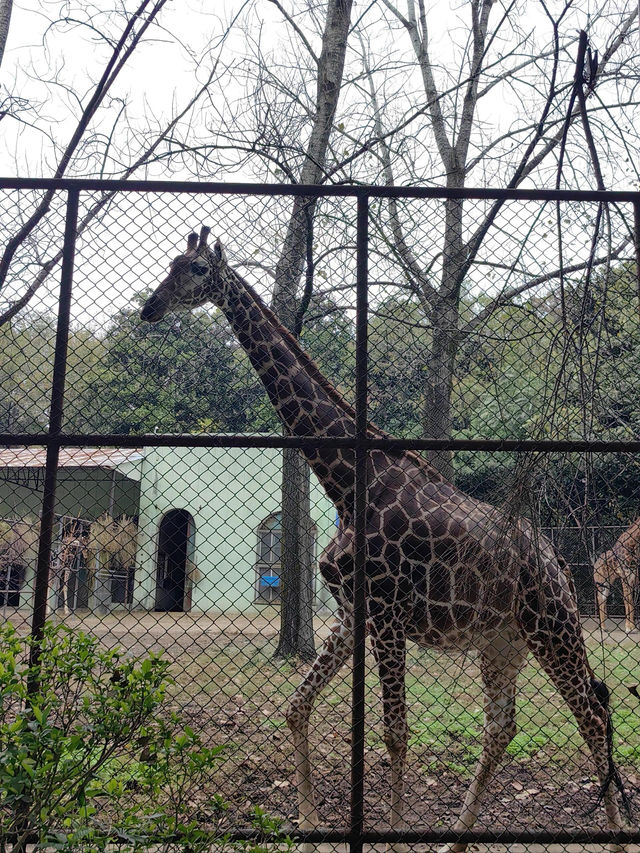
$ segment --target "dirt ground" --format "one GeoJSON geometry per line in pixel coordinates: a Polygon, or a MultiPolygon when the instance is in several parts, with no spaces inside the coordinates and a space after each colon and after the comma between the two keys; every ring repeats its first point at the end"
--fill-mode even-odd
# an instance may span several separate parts
{"type": "MultiPolygon", "coordinates": [[[[235,638],[269,640],[278,636],[277,610],[267,606],[254,615],[238,614],[218,614],[129,611],[120,610],[101,616],[94,615],[87,611],[79,611],[64,618],[65,625],[82,629],[100,638],[106,646],[118,645],[135,656],[150,652],[162,653],[175,660],[194,657],[222,637],[231,643],[235,638]]],[[[5,608],[6,617],[21,631],[28,631],[30,616],[29,611],[5,608]]],[[[331,622],[328,614],[326,619],[318,617],[314,625],[318,638],[325,637],[331,622]]],[[[54,619],[61,621],[61,612],[57,611],[54,619]]]]}
{"type": "MultiPolygon", "coordinates": [[[[182,690],[174,695],[174,703],[208,744],[226,744],[225,759],[214,781],[216,791],[229,803],[229,827],[247,827],[256,804],[294,828],[297,813],[291,750],[283,717],[286,695],[303,674],[306,667],[288,668],[290,683],[278,699],[262,697],[263,683],[256,679],[255,690],[237,687],[241,661],[256,661],[274,647],[278,631],[277,612],[267,607],[256,616],[153,613],[116,613],[100,618],[88,614],[67,616],[66,623],[97,635],[107,647],[119,646],[135,656],[151,651],[165,654],[180,667],[196,667],[192,685],[188,676],[180,680],[182,690]],[[206,670],[212,661],[219,662],[220,671],[206,670]]],[[[583,751],[571,766],[547,755],[529,756],[526,761],[508,761],[500,771],[484,803],[477,829],[517,831],[583,831],[586,827],[605,829],[602,806],[596,806],[598,792],[589,758],[583,751]]],[[[343,830],[348,818],[351,786],[349,772],[351,729],[348,703],[343,697],[329,698],[316,715],[313,744],[319,813],[324,827],[343,830]]],[[[435,766],[428,742],[411,745],[407,769],[407,817],[410,830],[425,827],[448,828],[453,824],[469,782],[469,768],[435,766]]],[[[384,830],[387,826],[389,762],[373,721],[367,731],[365,783],[366,828],[384,830]]],[[[604,850],[598,845],[511,845],[477,845],[478,853],[509,850],[513,853],[568,853],[604,850]]],[[[627,766],[622,770],[628,790],[636,804],[636,816],[640,811],[640,775],[627,766]]],[[[627,637],[613,621],[606,632],[606,644],[618,644],[627,637]]],[[[26,631],[28,614],[11,612],[8,617],[26,631]]],[[[600,635],[594,619],[585,620],[585,634],[600,635]]],[[[318,638],[326,634],[329,623],[319,618],[315,624],[318,638]]],[[[347,668],[337,678],[349,679],[347,668]]],[[[327,853],[335,847],[322,844],[327,853]]],[[[629,849],[640,853],[640,845],[629,849]]]]}
{"type": "MultiPolygon", "coordinates": [[[[105,644],[116,643],[135,655],[150,651],[163,652],[175,659],[205,650],[211,642],[223,636],[229,641],[235,637],[269,639],[277,638],[279,609],[265,605],[256,614],[236,613],[213,614],[136,611],[116,611],[99,617],[84,610],[65,617],[65,623],[71,627],[79,627],[101,638],[105,644]]],[[[627,637],[623,629],[623,618],[607,620],[605,639],[608,644],[618,644],[627,637]]],[[[11,621],[17,627],[27,631],[31,617],[29,611],[4,608],[0,616],[11,621]]],[[[314,623],[315,636],[320,640],[327,635],[331,622],[331,614],[316,616],[314,623]]],[[[585,617],[582,621],[585,636],[600,637],[599,625],[595,617],[585,617]]]]}

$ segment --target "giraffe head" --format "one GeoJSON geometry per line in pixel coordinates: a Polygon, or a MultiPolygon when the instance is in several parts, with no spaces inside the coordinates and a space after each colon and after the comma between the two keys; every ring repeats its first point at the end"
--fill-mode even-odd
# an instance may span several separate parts
{"type": "Polygon", "coordinates": [[[210,228],[202,226],[199,236],[195,233],[190,234],[187,241],[187,249],[185,253],[176,257],[171,263],[168,274],[145,303],[141,312],[141,319],[151,322],[157,322],[169,311],[187,311],[209,302],[216,302],[216,297],[220,292],[221,273],[227,266],[225,254],[219,239],[212,250],[207,244],[210,228]]]}

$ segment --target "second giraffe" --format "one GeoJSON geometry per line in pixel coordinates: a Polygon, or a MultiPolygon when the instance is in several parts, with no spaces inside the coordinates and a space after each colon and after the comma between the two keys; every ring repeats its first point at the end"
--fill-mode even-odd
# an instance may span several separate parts
{"type": "Polygon", "coordinates": [[[611,589],[611,585],[620,577],[625,611],[625,629],[628,633],[634,630],[636,626],[634,597],[638,581],[638,573],[640,566],[640,518],[637,518],[618,538],[612,548],[600,555],[594,563],[594,580],[600,625],[604,628],[606,616],[606,605],[611,589]]]}

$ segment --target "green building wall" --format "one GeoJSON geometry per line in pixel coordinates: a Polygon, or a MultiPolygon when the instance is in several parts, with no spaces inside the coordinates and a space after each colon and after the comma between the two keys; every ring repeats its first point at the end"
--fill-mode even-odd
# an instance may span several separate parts
{"type": "MultiPolygon", "coordinates": [[[[281,454],[278,450],[251,448],[146,448],[140,471],[139,542],[133,607],[152,610],[155,606],[156,592],[158,530],[163,517],[171,510],[187,510],[194,520],[195,533],[192,561],[195,565],[191,593],[191,610],[198,612],[243,611],[264,605],[255,604],[257,529],[263,520],[280,509],[281,454]]],[[[312,517],[317,529],[316,554],[320,554],[335,531],[335,509],[312,474],[311,493],[312,517]]],[[[328,598],[318,586],[317,599],[328,598]]]]}

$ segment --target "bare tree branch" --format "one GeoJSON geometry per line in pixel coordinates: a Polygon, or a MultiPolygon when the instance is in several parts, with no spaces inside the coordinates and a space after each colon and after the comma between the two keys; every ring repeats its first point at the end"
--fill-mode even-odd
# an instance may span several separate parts
{"type": "MultiPolygon", "coordinates": [[[[142,167],[153,161],[156,151],[166,140],[171,138],[172,132],[180,122],[184,118],[207,91],[216,74],[217,62],[215,62],[206,80],[181,111],[176,115],[138,158],[122,173],[121,178],[126,180],[142,167]]],[[[33,296],[46,280],[51,272],[63,258],[61,248],[52,257],[42,264],[41,269],[19,299],[14,302],[4,311],[0,315],[0,327],[17,315],[30,301],[33,296]]],[[[110,201],[115,193],[107,192],[102,195],[89,209],[80,222],[77,229],[77,236],[81,236],[110,201]]],[[[28,231],[24,226],[19,233],[24,235],[21,242],[26,239],[37,223],[37,221],[28,231]]],[[[29,225],[33,216],[25,223],[29,225]]],[[[37,220],[40,221],[47,211],[37,220]]]]}
{"type": "Polygon", "coordinates": [[[267,0],[275,5],[296,33],[306,48],[316,65],[319,63],[319,59],[313,50],[311,45],[304,33],[298,25],[291,14],[285,10],[280,0],[267,0]]]}
{"type": "MultiPolygon", "coordinates": [[[[431,283],[420,267],[414,254],[404,237],[404,233],[400,220],[397,200],[389,197],[388,202],[389,217],[393,241],[392,250],[397,252],[402,264],[403,270],[412,288],[427,305],[432,301],[437,293],[431,283]]],[[[384,140],[381,115],[371,68],[368,63],[366,53],[363,48],[362,53],[365,71],[369,85],[369,96],[373,109],[375,133],[379,141],[385,185],[389,187],[394,186],[394,177],[389,148],[384,140]]]]}
{"type": "Polygon", "coordinates": [[[547,273],[528,279],[520,285],[505,290],[488,304],[460,329],[460,337],[467,337],[480,326],[486,324],[489,319],[499,308],[512,302],[518,297],[544,283],[559,279],[563,275],[586,271],[590,265],[595,267],[604,265],[621,258],[625,249],[633,243],[633,235],[629,235],[609,252],[594,259],[557,268],[547,273]]]}
{"type": "MultiPolygon", "coordinates": [[[[113,51],[110,59],[87,105],[84,109],[76,127],[60,158],[53,177],[58,179],[64,175],[76,149],[95,113],[127,61],[165,4],[168,0],[157,0],[152,4],[152,0],[143,0],[138,8],[128,21],[113,51]],[[139,30],[135,30],[136,24],[140,24],[139,30]]],[[[7,243],[0,259],[0,291],[4,287],[12,259],[15,253],[46,215],[55,191],[48,190],[35,210],[23,225],[7,243]]]]}
{"type": "Polygon", "coordinates": [[[426,23],[423,12],[422,17],[423,29],[420,33],[416,17],[414,0],[408,0],[408,18],[405,18],[389,0],[381,0],[384,4],[400,21],[408,32],[418,63],[421,72],[435,140],[443,162],[449,163],[452,155],[452,146],[447,135],[445,122],[429,56],[426,23]]]}

